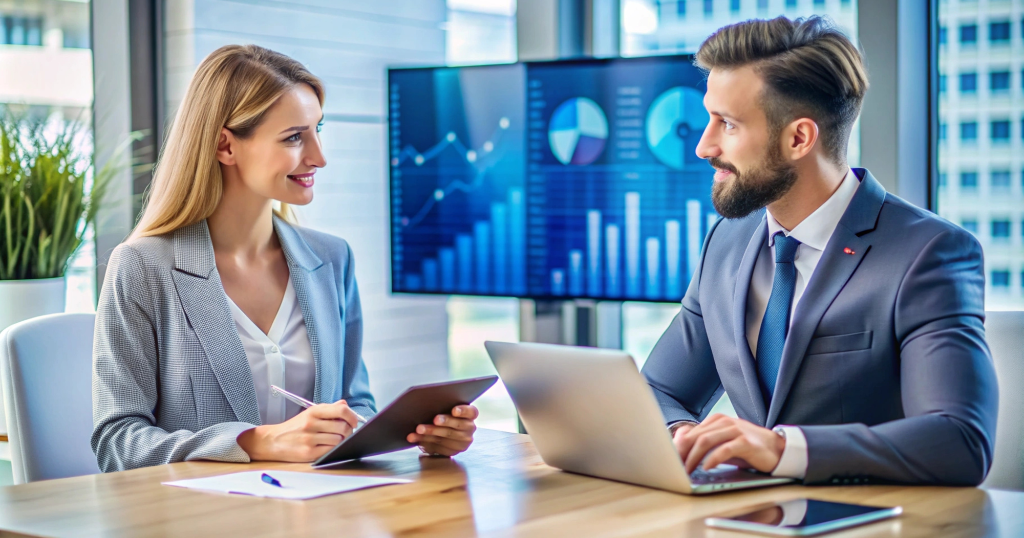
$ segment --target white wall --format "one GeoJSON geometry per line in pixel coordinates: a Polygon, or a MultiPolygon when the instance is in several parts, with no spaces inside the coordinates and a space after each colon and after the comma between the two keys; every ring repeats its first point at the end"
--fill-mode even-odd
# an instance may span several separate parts
{"type": "Polygon", "coordinates": [[[326,83],[325,125],[322,135],[328,166],[318,174],[314,202],[299,211],[301,224],[346,238],[355,252],[357,277],[362,299],[365,331],[364,352],[372,387],[379,404],[388,402],[409,385],[448,378],[447,317],[444,298],[390,296],[388,279],[389,251],[385,113],[386,107],[385,80],[388,65],[443,65],[445,58],[445,37],[441,25],[446,17],[444,0],[172,0],[168,2],[165,27],[168,110],[172,115],[183,95],[193,71],[203,57],[222,45],[255,43],[299,59],[326,83]]]}

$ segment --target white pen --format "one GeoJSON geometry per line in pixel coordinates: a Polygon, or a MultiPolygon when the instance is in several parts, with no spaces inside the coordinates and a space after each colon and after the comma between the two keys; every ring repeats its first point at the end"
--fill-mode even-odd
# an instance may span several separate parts
{"type": "MultiPolygon", "coordinates": [[[[272,393],[276,393],[298,405],[304,408],[308,408],[314,406],[314,403],[299,396],[289,392],[275,385],[271,385],[271,389],[272,393]]],[[[353,410],[353,412],[356,416],[358,422],[364,423],[368,420],[353,410]]]]}

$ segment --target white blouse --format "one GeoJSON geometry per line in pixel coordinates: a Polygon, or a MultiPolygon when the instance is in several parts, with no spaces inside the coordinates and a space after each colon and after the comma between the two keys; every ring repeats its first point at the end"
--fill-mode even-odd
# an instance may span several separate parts
{"type": "Polygon", "coordinates": [[[275,385],[309,400],[313,399],[315,376],[315,364],[304,320],[292,283],[289,278],[281,305],[267,335],[228,297],[232,315],[252,372],[262,424],[275,424],[283,422],[296,415],[304,409],[276,394],[271,394],[270,386],[275,385]]]}

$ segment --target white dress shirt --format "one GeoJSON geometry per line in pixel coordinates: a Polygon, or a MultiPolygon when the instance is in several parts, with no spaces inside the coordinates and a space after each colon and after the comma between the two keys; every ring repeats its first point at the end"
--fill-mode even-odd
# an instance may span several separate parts
{"type": "Polygon", "coordinates": [[[261,420],[264,425],[281,423],[297,415],[303,408],[275,394],[271,394],[270,386],[275,385],[309,400],[313,399],[315,376],[315,363],[304,320],[290,277],[281,304],[269,331],[266,335],[228,296],[228,303],[252,372],[261,420]]]}
{"type": "MultiPolygon", "coordinates": [[[[766,255],[762,251],[755,264],[748,293],[745,318],[747,340],[752,353],[756,355],[758,336],[771,293],[775,269],[774,236],[778,231],[801,242],[797,249],[794,262],[797,274],[795,289],[791,308],[790,325],[792,325],[793,315],[807,285],[833,233],[860,185],[852,170],[847,173],[839,187],[827,201],[790,231],[785,230],[768,211],[767,216],[767,230],[770,252],[766,255]]],[[[778,465],[772,475],[803,479],[807,468],[807,447],[806,440],[800,428],[793,426],[777,426],[775,430],[781,430],[786,438],[786,445],[778,465]]]]}

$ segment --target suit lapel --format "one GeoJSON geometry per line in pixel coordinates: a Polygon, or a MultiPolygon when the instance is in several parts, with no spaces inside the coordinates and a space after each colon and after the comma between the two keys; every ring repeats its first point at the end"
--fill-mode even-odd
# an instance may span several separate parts
{"type": "Polygon", "coordinates": [[[216,268],[215,259],[207,225],[205,220],[174,232],[175,271],[171,275],[185,314],[199,341],[222,390],[236,417],[239,421],[260,425],[261,421],[251,369],[232,317],[225,293],[216,268]]]}
{"type": "Polygon", "coordinates": [[[885,196],[885,189],[864,169],[854,169],[856,176],[862,177],[861,184],[831,237],[794,312],[793,319],[784,347],[782,360],[765,427],[773,427],[776,423],[798,373],[810,341],[825,312],[836,299],[870,249],[871,243],[869,232],[874,230],[885,196]]]}
{"type": "Polygon", "coordinates": [[[759,423],[764,424],[766,412],[760,389],[753,355],[746,337],[746,314],[747,300],[751,279],[756,262],[763,245],[767,240],[767,224],[766,217],[762,216],[760,223],[756,228],[747,245],[737,273],[732,307],[734,335],[740,365],[754,412],[759,423]]]}
{"type": "Polygon", "coordinates": [[[331,355],[340,349],[338,338],[342,333],[340,313],[333,264],[323,262],[311,249],[294,228],[275,216],[274,224],[288,263],[292,282],[303,316],[315,364],[314,403],[332,403],[340,398],[341,374],[338,360],[332,360],[331,355]]]}

